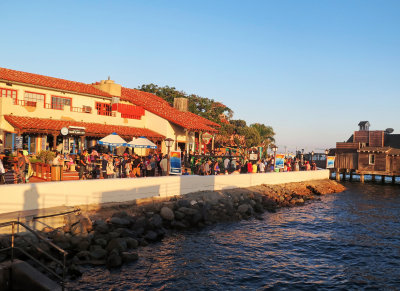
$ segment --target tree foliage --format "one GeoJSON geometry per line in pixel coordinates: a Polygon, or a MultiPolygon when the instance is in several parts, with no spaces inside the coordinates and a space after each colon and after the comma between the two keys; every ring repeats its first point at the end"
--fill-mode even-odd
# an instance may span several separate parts
{"type": "Polygon", "coordinates": [[[233,111],[228,107],[211,99],[192,94],[188,94],[173,87],[166,86],[162,87],[151,83],[152,84],[144,84],[138,87],[139,90],[146,92],[152,93],[162,98],[172,106],[174,102],[174,98],[188,98],[188,110],[193,113],[220,124],[219,132],[215,140],[216,146],[227,146],[248,147],[262,146],[266,147],[275,141],[274,136],[275,134],[272,127],[259,123],[255,123],[248,126],[245,120],[238,119],[233,121],[233,111]]]}
{"type": "Polygon", "coordinates": [[[144,84],[138,87],[139,90],[146,92],[152,93],[162,98],[166,101],[172,106],[174,102],[174,98],[188,98],[188,110],[193,113],[208,119],[217,123],[221,123],[221,115],[223,114],[228,120],[233,116],[233,111],[228,107],[219,102],[217,102],[211,99],[193,94],[188,94],[173,87],[166,86],[162,87],[151,83],[152,84],[144,84]]]}

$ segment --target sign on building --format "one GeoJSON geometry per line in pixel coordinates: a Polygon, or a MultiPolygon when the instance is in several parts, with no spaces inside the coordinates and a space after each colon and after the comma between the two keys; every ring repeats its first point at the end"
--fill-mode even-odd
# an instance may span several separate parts
{"type": "Polygon", "coordinates": [[[327,156],[327,168],[334,168],[335,160],[335,156],[327,156]]]}
{"type": "Polygon", "coordinates": [[[18,149],[22,149],[23,147],[23,137],[21,136],[16,136],[15,139],[15,147],[18,149]]]}
{"type": "Polygon", "coordinates": [[[181,164],[181,152],[179,151],[173,151],[171,152],[170,153],[170,174],[179,175],[183,174],[182,173],[181,164]]]}
{"type": "Polygon", "coordinates": [[[283,169],[284,167],[284,163],[285,155],[283,154],[276,154],[275,168],[278,169],[283,169]]]}
{"type": "Polygon", "coordinates": [[[210,133],[206,132],[207,133],[203,133],[202,136],[202,141],[203,143],[208,145],[212,139],[213,137],[210,133]]]}

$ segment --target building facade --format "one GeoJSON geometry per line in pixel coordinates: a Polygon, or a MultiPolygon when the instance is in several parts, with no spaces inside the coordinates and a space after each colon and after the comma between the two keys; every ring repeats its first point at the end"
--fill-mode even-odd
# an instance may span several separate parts
{"type": "Polygon", "coordinates": [[[191,150],[201,149],[201,135],[207,132],[215,135],[219,125],[201,117],[184,110],[179,110],[171,106],[164,100],[152,94],[133,89],[123,87],[111,80],[104,80],[92,84],[88,84],[13,70],[0,68],[0,147],[13,151],[18,148],[24,148],[33,154],[48,149],[75,153],[84,148],[89,148],[96,145],[98,140],[109,134],[115,132],[129,142],[134,137],[144,136],[157,144],[162,152],[166,152],[163,140],[170,137],[175,141],[172,149],[191,150]]]}

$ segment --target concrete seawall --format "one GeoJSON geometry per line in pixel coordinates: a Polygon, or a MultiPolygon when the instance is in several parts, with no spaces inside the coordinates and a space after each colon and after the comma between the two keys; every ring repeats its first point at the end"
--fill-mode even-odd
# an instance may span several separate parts
{"type": "Polygon", "coordinates": [[[329,170],[320,170],[316,171],[289,172],[275,173],[209,176],[182,176],[154,177],[134,179],[125,179],[72,181],[54,182],[14,185],[0,185],[0,214],[14,212],[17,216],[18,212],[55,207],[96,204],[114,202],[124,202],[142,198],[159,197],[167,197],[201,191],[214,191],[255,186],[263,184],[271,185],[287,183],[329,179],[329,170]]]}

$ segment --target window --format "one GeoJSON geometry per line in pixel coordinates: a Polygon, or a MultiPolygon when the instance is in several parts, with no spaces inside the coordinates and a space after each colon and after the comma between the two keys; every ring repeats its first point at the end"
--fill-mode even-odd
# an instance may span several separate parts
{"type": "Polygon", "coordinates": [[[375,154],[370,154],[369,157],[369,163],[370,165],[374,165],[375,163],[375,154]]]}
{"type": "Polygon", "coordinates": [[[15,103],[17,100],[17,90],[9,89],[0,88],[0,97],[8,97],[13,99],[15,103]]]}
{"type": "Polygon", "coordinates": [[[111,104],[96,102],[96,106],[97,114],[100,115],[112,116],[112,108],[111,104]]]}
{"type": "Polygon", "coordinates": [[[52,97],[51,102],[51,108],[54,109],[63,110],[65,105],[67,106],[71,106],[72,100],[71,102],[71,98],[62,97],[54,96],[50,96],[52,97]]]}
{"type": "Polygon", "coordinates": [[[36,103],[39,102],[45,102],[45,94],[36,93],[32,92],[29,92],[25,91],[24,94],[24,100],[26,104],[26,105],[31,106],[36,106],[36,103]]]}

